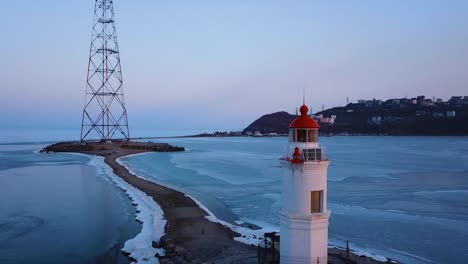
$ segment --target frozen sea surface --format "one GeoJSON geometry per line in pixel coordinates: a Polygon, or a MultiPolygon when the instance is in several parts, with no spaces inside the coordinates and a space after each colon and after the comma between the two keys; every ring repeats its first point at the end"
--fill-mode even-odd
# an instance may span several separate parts
{"type": "Polygon", "coordinates": [[[88,165],[90,158],[71,154],[40,154],[35,151],[44,145],[16,144],[2,144],[0,148],[0,263],[14,264],[19,263],[129,263],[129,259],[120,251],[124,246],[124,242],[136,236],[141,231],[141,225],[135,221],[135,209],[128,197],[94,166],[88,165]]]}
{"type": "MultiPolygon", "coordinates": [[[[407,263],[465,263],[468,258],[468,154],[468,137],[322,137],[320,140],[332,162],[329,169],[329,208],[332,212],[330,223],[330,244],[343,246],[348,239],[353,249],[386,256],[407,263]]],[[[186,147],[188,151],[180,153],[150,153],[121,159],[123,163],[140,176],[166,185],[184,192],[201,202],[218,218],[232,224],[244,223],[279,230],[279,213],[282,173],[277,159],[283,155],[286,138],[184,138],[163,140],[169,143],[186,147]]]]}

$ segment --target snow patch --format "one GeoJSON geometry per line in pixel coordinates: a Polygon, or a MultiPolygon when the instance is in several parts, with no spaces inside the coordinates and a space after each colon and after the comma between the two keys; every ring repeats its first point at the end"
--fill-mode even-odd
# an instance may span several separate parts
{"type": "Polygon", "coordinates": [[[167,222],[163,216],[164,214],[161,208],[152,198],[114,174],[112,169],[109,165],[105,163],[103,157],[93,156],[88,164],[97,168],[99,173],[106,176],[118,187],[125,191],[132,201],[132,204],[135,205],[137,210],[136,219],[142,223],[142,230],[136,237],[125,242],[122,251],[128,253],[136,262],[131,263],[146,264],[158,264],[159,261],[156,255],[164,256],[165,253],[163,249],[153,247],[152,245],[153,241],[159,242],[161,237],[165,234],[164,229],[167,222]]]}
{"type": "Polygon", "coordinates": [[[411,257],[417,259],[421,260],[425,262],[432,263],[438,263],[436,262],[431,260],[423,257],[406,252],[398,250],[391,248],[389,250],[397,253],[411,257]]]}
{"type": "Polygon", "coordinates": [[[383,256],[370,253],[370,252],[358,250],[352,250],[350,251],[360,256],[365,256],[373,259],[378,261],[385,262],[389,260],[387,258],[383,256]]]}

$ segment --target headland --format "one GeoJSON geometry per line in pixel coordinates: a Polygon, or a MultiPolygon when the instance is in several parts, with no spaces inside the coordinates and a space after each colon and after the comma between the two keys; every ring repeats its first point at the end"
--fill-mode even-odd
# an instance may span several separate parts
{"type": "MultiPolygon", "coordinates": [[[[152,246],[165,249],[165,256],[159,256],[160,264],[181,263],[258,263],[257,247],[239,242],[232,238],[241,236],[227,227],[211,221],[206,218],[207,214],[197,203],[183,193],[146,180],[131,173],[123,166],[117,162],[118,158],[134,154],[149,152],[185,151],[183,147],[174,146],[164,143],[142,142],[89,142],[85,143],[75,142],[63,142],[47,146],[40,152],[71,152],[103,156],[106,163],[112,168],[114,173],[130,184],[147,194],[162,208],[167,224],[165,228],[166,234],[158,243],[154,242],[152,246]]],[[[378,261],[368,257],[355,254],[352,251],[348,253],[343,249],[329,248],[329,263],[350,263],[361,264],[396,263],[390,261],[384,262],[378,261]],[[349,261],[346,260],[349,255],[349,261]]]]}

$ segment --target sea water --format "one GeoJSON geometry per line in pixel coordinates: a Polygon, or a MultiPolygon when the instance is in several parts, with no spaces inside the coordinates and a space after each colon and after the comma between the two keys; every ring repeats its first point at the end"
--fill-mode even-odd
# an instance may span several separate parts
{"type": "Polygon", "coordinates": [[[141,231],[141,224],[135,221],[136,211],[130,200],[120,188],[116,187],[112,181],[95,166],[90,164],[91,157],[68,154],[41,154],[36,151],[46,145],[40,144],[10,143],[0,145],[0,263],[14,264],[19,263],[129,263],[130,259],[121,252],[126,241],[136,236],[141,231]]]}
{"type": "MultiPolygon", "coordinates": [[[[332,212],[330,220],[329,235],[331,245],[344,246],[349,240],[351,249],[388,257],[407,263],[465,263],[468,258],[468,152],[468,137],[391,137],[352,136],[348,137],[325,137],[319,138],[331,163],[328,174],[329,208],[332,212]]],[[[287,138],[233,138],[196,138],[164,139],[168,143],[185,147],[188,151],[177,153],[149,153],[120,159],[123,163],[140,176],[187,193],[202,203],[220,219],[232,224],[263,227],[279,230],[279,217],[282,173],[278,160],[283,154],[287,138]]]]}

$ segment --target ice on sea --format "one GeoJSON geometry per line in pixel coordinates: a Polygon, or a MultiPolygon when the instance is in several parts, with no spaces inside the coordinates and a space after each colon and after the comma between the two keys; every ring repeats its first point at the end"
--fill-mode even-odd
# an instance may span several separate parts
{"type": "MultiPolygon", "coordinates": [[[[240,234],[240,236],[234,238],[235,240],[245,244],[252,245],[257,245],[262,242],[260,238],[263,238],[264,234],[270,232],[278,232],[278,227],[274,226],[267,226],[263,225],[264,227],[256,230],[238,226],[228,223],[217,218],[211,211],[198,201],[194,198],[186,194],[186,196],[190,198],[203,210],[208,214],[205,218],[213,222],[219,223],[231,229],[231,230],[240,234]]],[[[352,251],[356,254],[366,256],[379,261],[389,261],[386,257],[380,255],[374,254],[360,248],[355,247],[352,251]]],[[[339,248],[344,249],[337,245],[340,243],[336,243],[330,240],[329,247],[332,248],[339,248]]]]}
{"type": "Polygon", "coordinates": [[[160,248],[155,248],[151,245],[153,241],[158,242],[163,235],[165,235],[164,229],[167,221],[163,217],[163,212],[160,206],[149,196],[143,192],[129,184],[119,177],[114,174],[111,167],[105,163],[103,157],[93,157],[89,163],[91,165],[97,168],[101,174],[106,176],[117,186],[126,192],[136,207],[137,210],[136,219],[142,223],[142,231],[134,238],[126,241],[122,250],[127,253],[139,264],[157,264],[159,261],[155,254],[162,256],[166,253],[160,248]]]}
{"type": "Polygon", "coordinates": [[[234,237],[234,240],[238,241],[245,244],[251,245],[255,245],[255,246],[259,244],[261,238],[263,237],[264,233],[271,232],[277,232],[277,228],[273,227],[266,227],[259,229],[252,229],[234,225],[226,222],[219,219],[207,208],[197,200],[189,195],[185,194],[185,196],[191,199],[203,210],[207,213],[206,219],[212,222],[218,223],[230,229],[235,232],[239,233],[241,235],[238,237],[234,237]]]}
{"type": "MultiPolygon", "coordinates": [[[[375,260],[385,262],[390,260],[385,257],[377,254],[370,253],[368,249],[364,249],[360,247],[353,244],[350,244],[351,249],[349,250],[353,253],[360,256],[365,256],[375,260]]],[[[338,240],[332,239],[329,238],[328,248],[337,248],[342,250],[346,250],[346,249],[343,245],[347,244],[343,241],[344,242],[339,242],[338,240]]]]}
{"type": "MultiPolygon", "coordinates": [[[[240,236],[234,238],[235,240],[248,245],[262,245],[261,237],[263,239],[264,233],[271,232],[279,232],[279,226],[249,218],[243,218],[235,222],[239,224],[247,222],[255,225],[261,227],[261,229],[252,229],[232,224],[219,219],[204,205],[193,197],[186,194],[185,195],[190,198],[203,210],[207,213],[206,218],[210,221],[217,223],[219,223],[235,232],[240,234],[240,236]]],[[[156,179],[144,177],[137,173],[140,169],[135,166],[130,162],[128,162],[128,158],[139,155],[144,155],[149,153],[142,153],[138,154],[130,155],[117,159],[118,163],[123,166],[131,173],[143,179],[155,182],[156,179]]],[[[373,254],[364,249],[353,246],[354,252],[357,254],[366,256],[381,261],[385,261],[388,259],[380,255],[373,254]]],[[[331,240],[328,247],[332,248],[335,247],[342,248],[343,243],[335,243],[331,240]]],[[[274,194],[270,194],[275,197],[269,197],[279,202],[280,195],[274,194]]],[[[232,210],[236,208],[231,208],[232,210]]]]}

